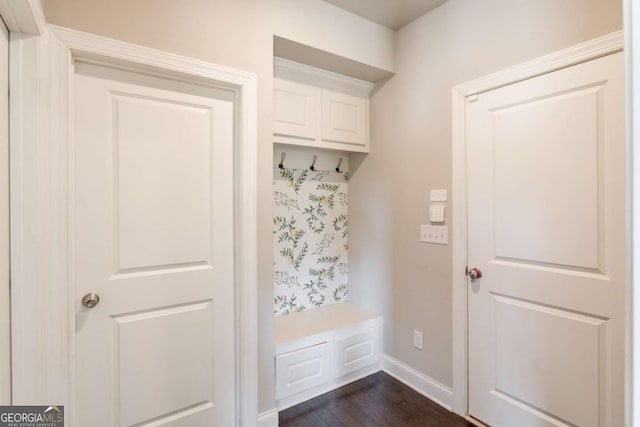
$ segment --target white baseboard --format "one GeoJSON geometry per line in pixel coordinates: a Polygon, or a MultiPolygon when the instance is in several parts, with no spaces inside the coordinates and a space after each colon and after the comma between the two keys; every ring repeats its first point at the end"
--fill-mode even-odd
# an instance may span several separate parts
{"type": "Polygon", "coordinates": [[[426,397],[450,411],[452,407],[453,394],[451,389],[388,355],[384,354],[382,360],[383,371],[407,385],[426,397]]]}
{"type": "Polygon", "coordinates": [[[258,415],[258,427],[278,427],[279,423],[278,410],[274,408],[268,411],[263,412],[258,415]]]}

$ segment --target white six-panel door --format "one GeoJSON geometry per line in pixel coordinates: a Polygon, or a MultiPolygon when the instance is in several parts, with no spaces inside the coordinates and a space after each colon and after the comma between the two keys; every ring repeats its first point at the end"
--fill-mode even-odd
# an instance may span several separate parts
{"type": "Polygon", "coordinates": [[[480,94],[476,100],[467,100],[468,246],[469,267],[481,269],[483,277],[469,284],[469,414],[493,426],[623,426],[624,393],[625,167],[622,52],[480,94]]]}
{"type": "Polygon", "coordinates": [[[112,68],[79,63],[75,71],[75,120],[73,212],[72,222],[74,258],[72,268],[76,292],[75,404],[77,426],[230,426],[236,423],[233,204],[233,95],[225,91],[112,68]],[[83,295],[97,293],[101,301],[92,309],[81,305],[83,295]]]}

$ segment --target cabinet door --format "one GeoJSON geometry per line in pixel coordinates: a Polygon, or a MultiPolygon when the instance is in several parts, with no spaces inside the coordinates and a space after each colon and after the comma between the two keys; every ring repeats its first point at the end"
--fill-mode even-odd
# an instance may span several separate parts
{"type": "Polygon", "coordinates": [[[336,377],[340,377],[347,374],[379,362],[380,358],[380,328],[378,327],[339,338],[335,342],[336,377]]]}
{"type": "Polygon", "coordinates": [[[277,135],[289,136],[313,140],[318,136],[318,124],[320,96],[321,89],[286,80],[280,79],[274,79],[274,134],[277,135]]]}
{"type": "Polygon", "coordinates": [[[331,344],[324,343],[276,356],[276,399],[278,400],[328,382],[332,377],[331,364],[331,344]]]}
{"type": "Polygon", "coordinates": [[[368,100],[366,99],[326,90],[322,90],[322,138],[324,141],[341,142],[366,147],[368,144],[368,100]]]}

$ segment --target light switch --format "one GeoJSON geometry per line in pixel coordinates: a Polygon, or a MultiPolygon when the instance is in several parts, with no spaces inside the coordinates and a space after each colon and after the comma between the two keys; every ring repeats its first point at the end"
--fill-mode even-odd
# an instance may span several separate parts
{"type": "Polygon", "coordinates": [[[430,197],[430,201],[433,202],[443,202],[447,201],[447,190],[445,189],[433,189],[435,190],[431,190],[430,197]]]}
{"type": "Polygon", "coordinates": [[[431,205],[430,207],[429,216],[430,222],[436,222],[441,223],[445,221],[445,206],[443,205],[431,205]]]}
{"type": "Polygon", "coordinates": [[[421,241],[427,243],[433,243],[447,245],[448,243],[448,227],[443,225],[421,225],[421,241]]]}

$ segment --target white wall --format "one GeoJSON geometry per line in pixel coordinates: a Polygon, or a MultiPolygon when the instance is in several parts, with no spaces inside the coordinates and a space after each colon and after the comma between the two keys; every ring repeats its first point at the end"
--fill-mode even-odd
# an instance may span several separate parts
{"type": "Polygon", "coordinates": [[[393,65],[393,32],[319,0],[54,0],[44,0],[43,4],[47,22],[151,47],[258,73],[258,135],[259,141],[258,164],[258,217],[259,343],[259,411],[265,411],[274,407],[273,336],[272,227],[272,137],[272,118],[273,35],[275,34],[379,68],[387,69],[393,65]]]}
{"type": "Polygon", "coordinates": [[[621,0],[450,0],[443,5],[398,31],[395,40],[396,76],[376,92],[371,102],[371,154],[357,167],[352,160],[350,186],[350,296],[352,302],[365,304],[382,312],[385,319],[384,352],[448,386],[452,384],[451,247],[419,243],[419,224],[427,222],[429,189],[451,188],[451,88],[455,85],[619,29],[622,25],[621,0]],[[412,348],[412,329],[424,331],[424,352],[412,348]]]}

